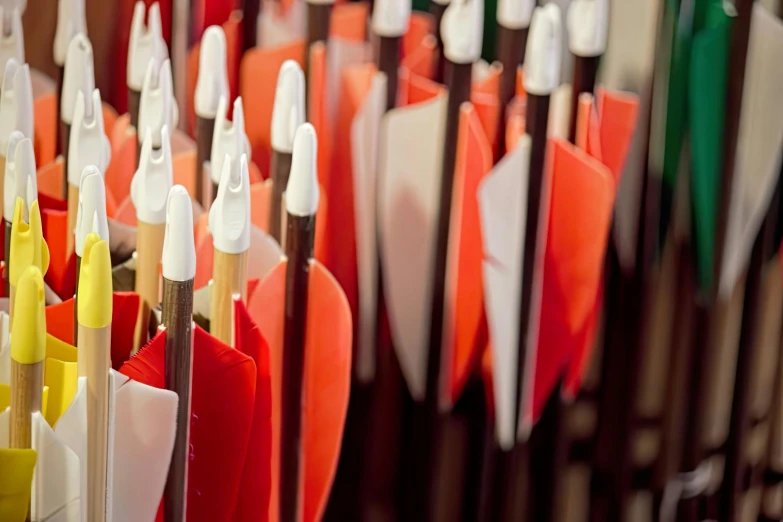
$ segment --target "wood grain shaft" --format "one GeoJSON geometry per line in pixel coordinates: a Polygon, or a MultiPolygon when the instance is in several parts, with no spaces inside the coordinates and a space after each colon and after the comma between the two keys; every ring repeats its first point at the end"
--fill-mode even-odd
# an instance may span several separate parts
{"type": "Polygon", "coordinates": [[[11,394],[10,427],[10,438],[9,442],[10,448],[21,449],[31,448],[32,422],[32,414],[41,410],[42,404],[42,394],[44,383],[44,361],[33,364],[22,364],[11,360],[11,394]]]}
{"type": "Polygon", "coordinates": [[[192,319],[194,281],[173,281],[163,278],[162,322],[166,329],[166,370],[165,377],[167,389],[176,392],[180,401],[177,413],[177,427],[173,452],[164,494],[164,522],[182,522],[186,521],[188,464],[189,452],[189,438],[191,394],[191,383],[193,352],[192,319]]]}
{"type": "Polygon", "coordinates": [[[211,151],[215,120],[212,118],[203,118],[198,115],[196,123],[196,139],[197,151],[196,174],[196,201],[204,205],[208,202],[204,202],[205,184],[210,181],[205,179],[204,170],[204,163],[211,160],[211,151]]]}
{"type": "Polygon", "coordinates": [[[67,248],[66,252],[68,257],[74,250],[75,235],[75,230],[77,222],[77,217],[79,202],[79,187],[68,183],[67,186],[67,223],[68,225],[66,241],[67,248]]]}
{"type": "Polygon", "coordinates": [[[289,214],[287,218],[288,240],[286,251],[288,258],[286,277],[282,377],[280,487],[280,522],[297,522],[301,521],[302,496],[299,486],[303,463],[302,452],[302,410],[304,406],[303,379],[305,363],[305,345],[307,321],[309,262],[312,255],[315,225],[315,216],[295,216],[289,214]]]}
{"type": "Polygon", "coordinates": [[[571,108],[569,126],[569,141],[575,144],[579,96],[583,93],[592,93],[594,89],[596,80],[600,57],[584,57],[576,56],[574,60],[574,71],[571,95],[571,108]]]}
{"type": "Polygon", "coordinates": [[[79,332],[78,323],[78,295],[79,291],[80,271],[82,257],[77,255],[75,258],[75,266],[76,274],[75,281],[76,283],[74,291],[74,302],[73,321],[73,325],[74,345],[78,346],[78,336],[79,332]]]}
{"type": "Polygon", "coordinates": [[[210,333],[222,342],[233,346],[233,315],[232,294],[240,294],[243,302],[246,302],[247,292],[248,252],[237,254],[230,254],[222,252],[216,249],[214,253],[212,286],[210,294],[210,333]]]}
{"type": "Polygon", "coordinates": [[[111,367],[111,325],[101,328],[89,328],[79,324],[77,369],[79,376],[87,376],[87,469],[88,505],[87,522],[102,522],[106,520],[107,465],[108,457],[108,427],[109,383],[108,374],[111,367]]]}
{"type": "Polygon", "coordinates": [[[283,232],[282,227],[283,223],[283,195],[286,189],[290,172],[292,157],[292,153],[280,152],[273,149],[271,157],[271,168],[272,192],[270,205],[269,228],[270,235],[283,247],[283,232]]]}
{"type": "Polygon", "coordinates": [[[165,230],[165,224],[151,224],[138,221],[137,234],[137,249],[135,290],[141,297],[141,303],[134,341],[134,352],[141,348],[146,341],[149,324],[150,311],[160,303],[160,268],[165,230]]]}

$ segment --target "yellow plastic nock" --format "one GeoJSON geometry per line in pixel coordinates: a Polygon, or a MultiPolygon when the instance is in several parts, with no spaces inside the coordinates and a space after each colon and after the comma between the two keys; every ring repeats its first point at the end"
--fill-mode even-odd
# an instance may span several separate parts
{"type": "Polygon", "coordinates": [[[11,331],[10,354],[12,359],[18,363],[25,364],[34,364],[44,360],[46,353],[46,336],[45,295],[43,277],[37,266],[28,266],[17,283],[16,288],[16,298],[14,318],[11,331]]]}
{"type": "Polygon", "coordinates": [[[18,282],[27,267],[32,265],[37,267],[43,275],[49,267],[49,251],[46,242],[43,238],[41,217],[37,199],[30,207],[29,214],[29,224],[24,222],[24,201],[21,197],[17,197],[15,204],[11,230],[9,279],[11,285],[18,287],[18,282]]]}
{"type": "Polygon", "coordinates": [[[98,233],[92,232],[85,239],[84,250],[82,258],[79,279],[77,320],[79,324],[91,328],[102,328],[111,324],[112,314],[112,279],[110,254],[108,242],[100,239],[98,233]]]}

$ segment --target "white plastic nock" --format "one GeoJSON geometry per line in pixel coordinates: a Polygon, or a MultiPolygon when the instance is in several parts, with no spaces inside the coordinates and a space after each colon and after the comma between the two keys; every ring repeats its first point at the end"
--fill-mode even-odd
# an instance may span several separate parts
{"type": "Polygon", "coordinates": [[[0,155],[5,155],[9,142],[9,136],[13,131],[18,130],[26,137],[32,138],[34,134],[33,99],[32,87],[29,67],[27,64],[21,65],[14,59],[9,59],[5,66],[5,76],[3,82],[2,92],[0,96],[0,155]]]}
{"type": "Polygon", "coordinates": [[[68,50],[71,40],[79,33],[86,33],[85,0],[58,0],[58,14],[54,42],[53,52],[55,64],[61,67],[65,64],[68,50]]]}
{"type": "MultiPolygon", "coordinates": [[[[92,48],[90,41],[84,33],[79,33],[71,40],[65,62],[61,99],[60,117],[64,123],[69,124],[73,122],[77,96],[80,91],[88,97],[95,87],[92,48]]],[[[87,99],[87,113],[91,118],[93,110],[91,99],[87,99]]]]}
{"type": "Polygon", "coordinates": [[[79,201],[75,234],[75,253],[82,258],[86,236],[91,232],[96,232],[104,240],[109,240],[108,223],[106,213],[105,186],[102,173],[93,165],[88,165],[81,173],[79,189],[79,201]]]}
{"type": "Polygon", "coordinates": [[[209,218],[209,229],[212,234],[214,248],[224,253],[237,254],[247,251],[250,245],[250,188],[247,158],[243,153],[240,159],[240,169],[231,168],[233,160],[227,157],[224,161],[217,196],[210,209],[209,218]]]}
{"type": "Polygon", "coordinates": [[[536,4],[536,0],[498,0],[496,16],[499,25],[509,29],[522,29],[530,26],[531,20],[533,10],[536,4]]]}
{"type": "Polygon", "coordinates": [[[538,7],[534,10],[529,33],[524,65],[524,86],[527,93],[535,95],[549,95],[558,87],[560,79],[562,37],[561,32],[561,13],[559,7],[552,2],[542,7],[538,7]]]}
{"type": "Polygon", "coordinates": [[[92,101],[91,106],[99,109],[92,112],[92,116],[87,117],[85,99],[87,99],[80,91],[77,96],[76,109],[70,133],[67,171],[68,175],[68,183],[75,186],[79,183],[81,173],[89,165],[95,166],[101,174],[104,174],[111,158],[111,150],[109,141],[105,134],[99,89],[93,89],[91,97],[92,101]]]}
{"type": "Polygon", "coordinates": [[[14,2],[5,1],[0,3],[0,30],[2,30],[0,34],[0,73],[2,73],[5,65],[9,59],[14,58],[20,63],[25,63],[24,42],[24,35],[21,14],[25,7],[13,7],[14,2]],[[5,31],[6,20],[10,23],[10,27],[5,31]]]}
{"type": "Polygon", "coordinates": [[[142,222],[150,224],[164,224],[166,217],[166,197],[173,184],[173,169],[171,148],[167,126],[162,129],[163,145],[159,151],[153,151],[153,145],[150,131],[148,128],[141,149],[138,168],[134,175],[131,185],[131,198],[136,210],[137,219],[142,222]]]}
{"type": "Polygon", "coordinates": [[[411,0],[376,0],[373,8],[371,21],[373,32],[377,35],[383,37],[399,37],[403,35],[407,32],[411,13],[411,0]]]}
{"type": "Polygon", "coordinates": [[[249,141],[245,132],[243,105],[241,97],[237,98],[234,103],[233,114],[233,123],[227,120],[227,101],[225,96],[221,96],[215,120],[211,152],[211,166],[210,175],[213,183],[219,184],[226,158],[231,160],[232,168],[236,170],[240,168],[239,158],[244,154],[250,159],[250,152],[249,141]]]}
{"type": "Polygon", "coordinates": [[[441,22],[441,35],[445,57],[454,64],[471,64],[480,58],[482,47],[484,0],[456,0],[451,2],[444,12],[441,22]]]}
{"type": "Polygon", "coordinates": [[[290,174],[286,190],[286,209],[289,214],[297,216],[307,216],[314,215],[318,208],[320,192],[317,176],[317,154],[318,148],[316,131],[310,123],[305,123],[298,128],[295,135],[290,174]]]}
{"type": "Polygon", "coordinates": [[[278,152],[291,153],[293,146],[294,135],[297,129],[305,120],[305,83],[304,74],[298,63],[293,60],[286,60],[281,67],[277,81],[272,117],[271,130],[271,143],[272,149],[278,152]]]}
{"type": "Polygon", "coordinates": [[[191,199],[186,189],[181,185],[174,185],[168,193],[165,216],[165,231],[161,264],[163,277],[171,281],[177,281],[181,282],[193,279],[196,273],[196,254],[194,240],[193,212],[191,199]]]}
{"type": "Polygon", "coordinates": [[[158,2],[151,5],[148,14],[148,24],[145,32],[144,21],[146,11],[144,1],[138,0],[134,7],[129,39],[127,66],[127,85],[129,89],[141,92],[150,60],[155,59],[159,65],[166,58],[167,50],[162,34],[162,28],[160,8],[158,2]]]}
{"type": "Polygon", "coordinates": [[[446,6],[450,4],[451,2],[451,0],[433,0],[434,2],[435,3],[442,6],[446,6]]]}
{"type": "Polygon", "coordinates": [[[147,131],[151,131],[152,145],[157,148],[162,146],[162,128],[176,129],[179,115],[177,106],[174,96],[171,63],[167,58],[159,67],[159,71],[155,71],[156,63],[154,59],[150,61],[141,91],[138,123],[139,129],[137,134],[140,144],[145,139],[147,131]]]}
{"type": "Polygon", "coordinates": [[[206,29],[201,42],[198,77],[195,89],[195,112],[200,118],[213,119],[216,114],[220,97],[224,96],[228,97],[227,61],[226,54],[226,39],[222,28],[218,26],[211,26],[206,29]]]}
{"type": "Polygon", "coordinates": [[[567,18],[569,37],[569,49],[573,55],[583,57],[596,57],[604,54],[607,46],[608,30],[608,0],[573,0],[568,9],[567,18]]]}
{"type": "Polygon", "coordinates": [[[17,197],[21,197],[25,200],[24,219],[29,220],[29,207],[37,198],[38,193],[37,188],[36,165],[32,139],[24,137],[20,131],[14,131],[11,135],[8,148],[4,184],[4,217],[6,221],[11,222],[13,218],[14,208],[17,197]]]}

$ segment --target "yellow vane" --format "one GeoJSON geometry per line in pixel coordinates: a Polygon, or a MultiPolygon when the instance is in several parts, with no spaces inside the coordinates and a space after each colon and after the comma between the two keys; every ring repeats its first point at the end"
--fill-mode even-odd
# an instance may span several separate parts
{"type": "Polygon", "coordinates": [[[17,282],[16,289],[16,301],[15,308],[17,312],[14,317],[11,333],[10,352],[11,358],[18,363],[25,364],[34,364],[44,360],[46,353],[46,336],[45,295],[43,277],[41,272],[37,266],[28,266],[17,282]]]}
{"type": "Polygon", "coordinates": [[[112,314],[112,278],[110,253],[108,243],[95,232],[92,232],[86,236],[80,271],[78,295],[78,307],[77,316],[79,324],[91,328],[102,328],[111,324],[112,314]]]}
{"type": "Polygon", "coordinates": [[[47,244],[43,238],[41,217],[37,199],[31,205],[29,213],[29,224],[24,222],[24,200],[18,196],[15,204],[11,230],[9,280],[11,285],[18,287],[18,281],[28,266],[35,266],[40,270],[41,274],[45,274],[49,265],[49,252],[47,244]]]}

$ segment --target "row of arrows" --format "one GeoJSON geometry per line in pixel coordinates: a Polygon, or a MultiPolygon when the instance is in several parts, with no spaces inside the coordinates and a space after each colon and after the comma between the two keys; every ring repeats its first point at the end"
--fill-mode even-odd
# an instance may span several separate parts
{"type": "Polygon", "coordinates": [[[27,1],[15,0],[2,5],[0,147],[4,209],[4,274],[8,311],[0,319],[0,521],[17,521],[440,520],[621,521],[778,520],[781,472],[783,278],[777,255],[783,233],[779,186],[783,149],[783,22],[770,8],[752,0],[680,0],[671,2],[499,0],[496,12],[479,0],[432,0],[427,12],[413,11],[410,1],[245,0],[212,25],[221,2],[176,0],[122,6],[129,20],[127,52],[96,64],[87,30],[85,0],[58,0],[54,58],[60,72],[55,82],[25,63],[24,46],[43,38],[21,24],[27,1]],[[96,69],[105,67],[128,84],[123,94],[96,89],[96,69]],[[496,61],[487,64],[485,26],[493,36],[496,61]],[[127,95],[127,114],[105,103],[127,95]]]}

